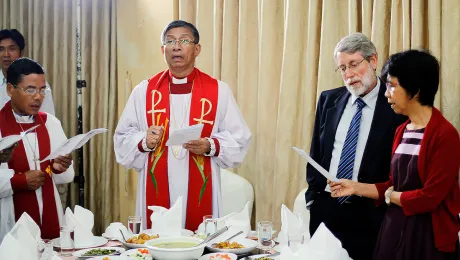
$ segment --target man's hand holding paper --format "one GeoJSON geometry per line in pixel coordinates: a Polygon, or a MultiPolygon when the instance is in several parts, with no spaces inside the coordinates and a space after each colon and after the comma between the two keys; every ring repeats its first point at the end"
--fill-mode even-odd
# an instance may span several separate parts
{"type": "Polygon", "coordinates": [[[70,154],[68,154],[64,156],[58,156],[58,157],[54,159],[53,167],[56,171],[60,172],[64,172],[65,171],[69,168],[72,163],[72,158],[70,154]]]}
{"type": "Polygon", "coordinates": [[[192,140],[187,143],[183,145],[183,147],[193,153],[198,155],[202,155],[209,152],[211,148],[211,145],[209,141],[205,138],[202,138],[198,140],[192,140]]]}

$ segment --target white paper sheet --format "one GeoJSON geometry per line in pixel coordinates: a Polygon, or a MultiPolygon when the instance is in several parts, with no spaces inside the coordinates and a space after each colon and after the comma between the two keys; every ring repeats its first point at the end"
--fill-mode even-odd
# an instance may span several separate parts
{"type": "Polygon", "coordinates": [[[0,151],[7,149],[11,147],[16,143],[23,139],[26,135],[41,125],[37,125],[37,126],[32,127],[24,132],[21,132],[20,135],[11,135],[0,139],[0,151]]]}
{"type": "Polygon", "coordinates": [[[200,139],[204,124],[197,124],[195,125],[189,126],[184,128],[172,130],[169,135],[169,138],[167,142],[166,141],[166,146],[180,146],[190,141],[194,140],[198,140],[200,139]]]}
{"type": "Polygon", "coordinates": [[[51,160],[56,158],[59,156],[61,156],[69,154],[73,151],[80,148],[94,136],[94,135],[102,133],[109,131],[108,130],[104,128],[98,128],[87,132],[86,134],[81,134],[73,137],[69,139],[65,142],[62,145],[52,152],[43,160],[41,162],[48,160],[51,160]]]}
{"type": "Polygon", "coordinates": [[[334,176],[333,176],[320,165],[316,162],[303,150],[296,147],[291,147],[304,158],[306,159],[308,163],[309,163],[319,172],[327,179],[332,181],[336,182],[339,180],[334,176]]]}

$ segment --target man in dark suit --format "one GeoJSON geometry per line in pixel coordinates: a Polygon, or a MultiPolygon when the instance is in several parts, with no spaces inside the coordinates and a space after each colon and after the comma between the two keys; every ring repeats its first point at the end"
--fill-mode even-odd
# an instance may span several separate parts
{"type": "MultiPolygon", "coordinates": [[[[386,88],[385,84],[376,76],[376,71],[378,56],[374,44],[364,35],[360,33],[353,33],[342,39],[337,45],[334,51],[334,56],[337,66],[337,71],[342,77],[346,86],[322,92],[318,102],[310,153],[311,157],[338,179],[345,178],[367,183],[385,182],[389,177],[391,154],[391,146],[396,128],[405,121],[404,117],[395,114],[388,103],[384,95],[386,88]]],[[[340,241],[353,260],[371,260],[374,247],[386,207],[384,206],[376,207],[372,200],[355,196],[340,199],[332,198],[327,181],[315,168],[307,164],[307,181],[309,185],[305,195],[307,207],[310,211],[310,232],[312,236],[322,221],[340,241]]]]}

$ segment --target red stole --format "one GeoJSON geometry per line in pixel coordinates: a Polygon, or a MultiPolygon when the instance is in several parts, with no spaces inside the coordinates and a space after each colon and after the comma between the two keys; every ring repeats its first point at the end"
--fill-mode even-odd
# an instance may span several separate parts
{"type": "MultiPolygon", "coordinates": [[[[16,222],[24,212],[27,212],[40,228],[43,239],[53,239],[59,237],[60,233],[60,228],[54,192],[54,184],[50,175],[45,173],[45,181],[42,187],[42,192],[43,210],[42,221],[40,221],[40,214],[36,191],[26,190],[16,191],[13,195],[15,217],[16,222]]],[[[10,100],[0,112],[0,126],[8,126],[6,127],[0,127],[0,131],[3,137],[11,135],[17,135],[22,132],[21,125],[24,131],[40,123],[40,126],[33,131],[36,131],[40,156],[40,161],[50,154],[50,137],[45,125],[47,118],[47,113],[40,112],[35,117],[35,122],[33,123],[19,125],[16,120],[12,111],[10,100]]],[[[8,167],[14,170],[16,174],[22,174],[30,170],[29,165],[29,161],[27,157],[24,145],[28,145],[25,139],[15,148],[11,159],[8,163],[8,167]]],[[[51,161],[45,161],[40,164],[40,170],[46,173],[51,161]]]]}
{"type": "MultiPolygon", "coordinates": [[[[147,206],[155,205],[169,208],[170,204],[168,174],[168,148],[165,144],[169,137],[170,104],[169,93],[169,71],[167,70],[152,77],[149,81],[147,92],[146,112],[147,118],[147,123],[149,127],[153,125],[164,126],[165,130],[160,144],[154,153],[150,153],[148,161],[148,166],[146,174],[151,178],[146,178],[146,211],[149,212],[147,206]]],[[[212,215],[212,173],[210,157],[204,156],[198,156],[189,152],[189,173],[188,196],[186,215],[186,228],[190,230],[196,230],[201,222],[204,215],[212,215]]],[[[210,137],[214,123],[217,109],[218,97],[218,84],[217,80],[202,72],[195,68],[193,72],[195,77],[191,95],[189,126],[199,123],[203,123],[204,125],[201,137],[210,137]]],[[[151,220],[147,217],[147,227],[151,228],[151,220]]]]}

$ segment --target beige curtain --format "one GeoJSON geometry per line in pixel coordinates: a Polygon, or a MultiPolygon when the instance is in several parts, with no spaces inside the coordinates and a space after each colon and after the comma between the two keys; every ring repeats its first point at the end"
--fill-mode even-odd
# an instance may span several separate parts
{"type": "MultiPolygon", "coordinates": [[[[118,168],[115,162],[113,150],[113,134],[117,119],[116,34],[116,2],[111,0],[81,0],[82,4],[81,32],[82,50],[82,74],[87,83],[87,88],[83,90],[83,133],[95,128],[104,127],[109,129],[108,133],[96,136],[89,143],[84,146],[84,174],[86,179],[85,188],[85,207],[91,210],[95,215],[95,227],[92,232],[99,235],[109,223],[119,218],[118,179],[118,168]]],[[[33,58],[43,65],[46,70],[46,78],[52,88],[57,117],[61,122],[68,137],[77,135],[76,46],[76,16],[77,0],[0,0],[1,28],[16,28],[23,34],[26,40],[25,56],[33,58]]],[[[68,197],[72,206],[78,203],[77,185],[71,184],[70,196],[67,196],[67,185],[61,186],[59,189],[64,205],[68,197]]],[[[73,153],[74,167],[78,175],[77,154],[73,153]]]]}
{"type": "Polygon", "coordinates": [[[380,69],[389,54],[409,48],[428,48],[441,61],[442,77],[436,105],[455,126],[460,130],[460,2],[456,0],[374,0],[257,0],[177,0],[173,6],[177,17],[194,23],[200,31],[202,50],[196,66],[210,74],[229,83],[247,122],[254,135],[254,139],[244,164],[236,171],[255,185],[255,220],[273,220],[276,226],[280,224],[280,208],[283,203],[291,208],[297,193],[307,185],[305,179],[305,162],[291,150],[291,146],[297,146],[309,151],[317,98],[321,91],[342,86],[342,79],[334,70],[333,50],[339,39],[352,32],[360,31],[366,34],[375,44],[378,50],[380,69]]]}

